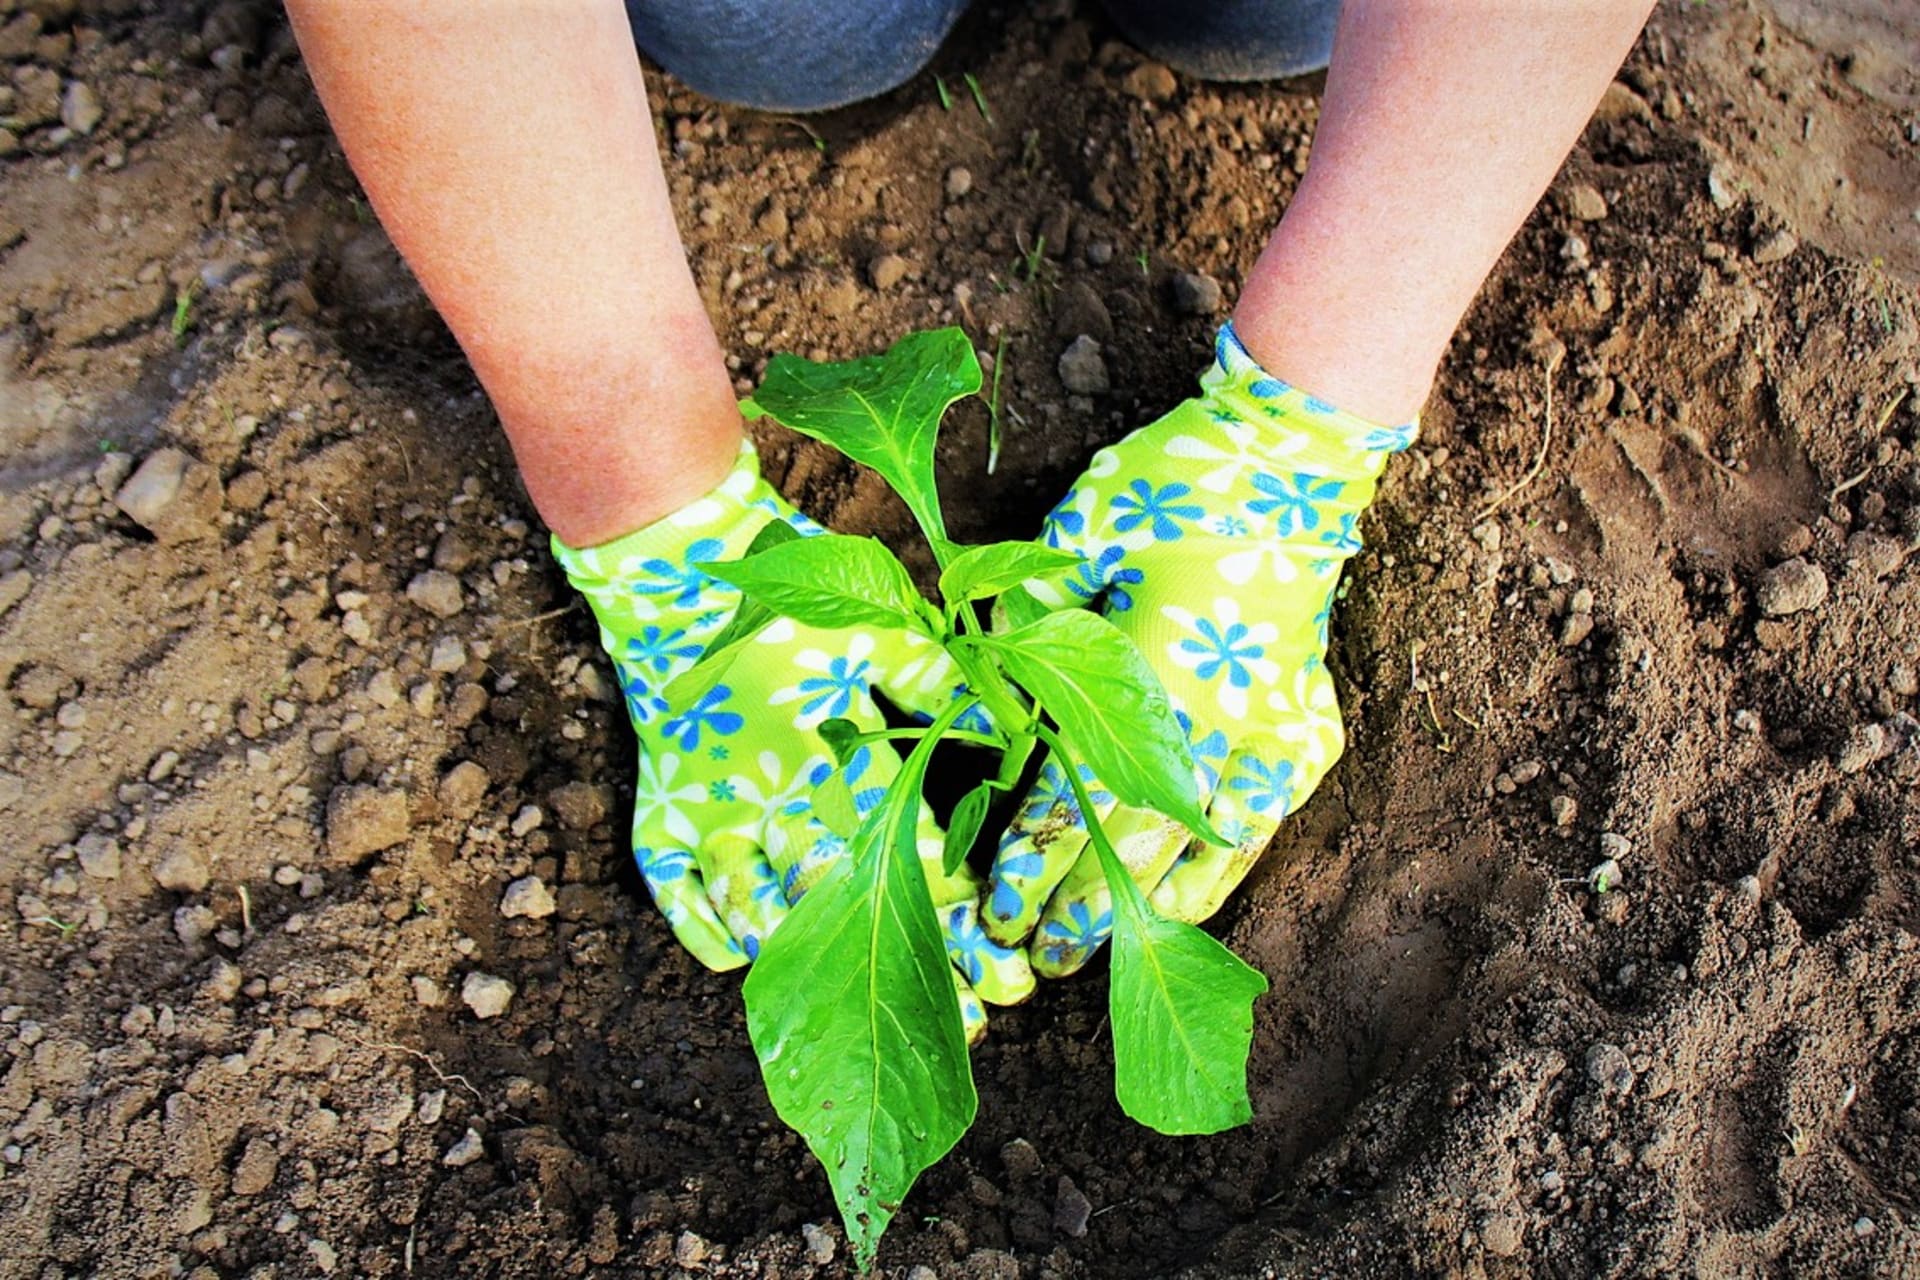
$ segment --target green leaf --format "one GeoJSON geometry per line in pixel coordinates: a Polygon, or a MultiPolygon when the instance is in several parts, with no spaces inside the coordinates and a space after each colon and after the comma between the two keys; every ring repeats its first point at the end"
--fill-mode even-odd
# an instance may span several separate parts
{"type": "Polygon", "coordinates": [[[834,754],[836,765],[844,767],[857,749],[863,732],[854,721],[839,716],[822,721],[815,730],[834,754]]]}
{"type": "Polygon", "coordinates": [[[1082,557],[1031,542],[1003,542],[965,548],[948,561],[940,576],[939,587],[941,595],[949,604],[998,595],[1028,580],[1067,572],[1082,563],[1082,557]]]}
{"type": "MultiPolygon", "coordinates": [[[[716,685],[738,655],[739,647],[754,636],[777,616],[772,610],[754,600],[743,598],[730,621],[707,645],[694,665],[669,680],[661,693],[670,705],[682,707],[694,704],[716,685]]],[[[754,556],[765,550],[797,539],[803,536],[785,521],[776,519],[763,526],[748,546],[743,558],[754,556]]]]}
{"type": "Polygon", "coordinates": [[[945,874],[952,875],[968,856],[986,816],[996,787],[990,779],[978,785],[964,795],[950,815],[943,848],[942,865],[945,874]]]}
{"type": "Polygon", "coordinates": [[[877,471],[904,500],[931,541],[945,541],[945,530],[934,479],[934,447],[941,418],[955,400],[979,391],[983,378],[972,344],[960,328],[908,334],[881,355],[841,362],[815,363],[786,353],[773,356],[759,389],[741,408],[750,419],[766,414],[788,428],[824,442],[877,471]]]}
{"type": "Polygon", "coordinates": [[[932,634],[911,577],[890,550],[873,538],[842,535],[819,535],[785,543],[741,560],[698,563],[698,568],[741,589],[749,598],[805,625],[829,629],[869,625],[892,629],[909,628],[932,634]]]}
{"type": "Polygon", "coordinates": [[[1106,619],[1084,610],[1054,612],[1007,634],[967,638],[953,643],[985,648],[997,657],[1009,675],[1038,700],[1075,756],[1089,765],[1098,779],[1122,804],[1152,808],[1177,820],[1212,843],[1224,844],[1203,815],[1188,737],[1179,724],[1163,686],[1132,641],[1106,619]]]}
{"type": "Polygon", "coordinates": [[[835,835],[849,839],[856,833],[862,823],[850,786],[843,772],[837,769],[813,789],[810,804],[814,815],[835,835]]]}
{"type": "Polygon", "coordinates": [[[1115,904],[1109,1001],[1114,1040],[1116,1098],[1128,1116],[1162,1133],[1184,1135],[1211,1134],[1246,1123],[1253,1115],[1245,1081],[1253,1027],[1252,1002],[1269,989],[1267,979],[1198,927],[1157,916],[1102,833],[1095,845],[1115,904]]]}
{"type": "MultiPolygon", "coordinates": [[[[1105,833],[1072,760],[1062,760],[1062,768],[1089,823],[1089,833],[1114,903],[1109,1010],[1114,1039],[1116,1098],[1130,1117],[1160,1132],[1177,1135],[1211,1134],[1246,1123],[1253,1116],[1245,1080],[1253,1030],[1252,1002],[1270,988],[1266,978],[1196,926],[1158,917],[1135,883],[1105,833]]],[[[1043,734],[1060,754],[1065,745],[1051,732],[1043,734]]]]}
{"type": "Polygon", "coordinates": [[[1013,586],[1002,592],[994,602],[995,630],[1008,630],[1022,628],[1047,616],[1055,611],[1022,586],[1013,586]]]}
{"type": "Polygon", "coordinates": [[[775,1111],[802,1135],[827,1172],[857,1264],[864,1270],[873,1262],[879,1239],[920,1172],[942,1157],[971,1125],[977,1106],[954,981],[915,842],[921,790],[932,747],[956,716],[949,712],[909,756],[884,798],[853,837],[848,855],[805,895],[768,939],[744,983],[749,1029],[775,1111]]]}

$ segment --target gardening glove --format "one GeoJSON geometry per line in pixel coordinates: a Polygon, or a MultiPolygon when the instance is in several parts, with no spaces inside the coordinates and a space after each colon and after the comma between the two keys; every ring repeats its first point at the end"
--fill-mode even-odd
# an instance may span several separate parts
{"type": "MultiPolygon", "coordinates": [[[[1199,395],[1099,454],[1044,524],[1043,540],[1084,559],[1065,585],[1027,584],[1050,605],[1094,604],[1135,642],[1166,687],[1192,744],[1203,806],[1227,847],[1199,843],[1178,823],[1155,812],[1119,806],[1081,766],[1090,799],[1123,861],[1161,915],[1194,923],[1214,914],[1268,844],[1282,819],[1304,802],[1343,749],[1344,735],[1333,683],[1322,659],[1341,565],[1361,547],[1356,527],[1390,455],[1411,443],[1416,426],[1383,427],[1358,419],[1269,376],[1254,362],[1228,323],[1221,331],[1199,395]]],[[[1027,942],[1036,973],[1060,977],[1079,969],[1111,932],[1110,895],[1079,807],[1058,763],[1049,760],[1000,842],[984,912],[986,934],[1002,946],[1027,942]]]]}
{"type": "MultiPolygon", "coordinates": [[[[678,939],[706,966],[723,972],[749,963],[795,901],[846,853],[846,842],[814,812],[813,792],[835,772],[832,753],[816,729],[827,718],[845,718],[864,731],[885,728],[873,689],[910,713],[931,715],[965,691],[950,660],[934,642],[908,631],[865,628],[823,631],[779,617],[743,644],[717,684],[685,705],[672,705],[663,691],[726,625],[742,598],[738,589],[698,569],[700,562],[738,558],[767,523],[783,520],[805,537],[825,531],[786,502],[760,475],[751,443],[717,489],[651,526],[601,546],[575,550],[554,539],[552,553],[593,608],[640,743],[631,844],[642,878],[678,939]]],[[[985,1029],[981,998],[1003,1004],[1029,995],[1033,982],[1023,953],[989,943],[978,924],[979,879],[965,867],[952,877],[941,873],[942,832],[923,803],[918,834],[927,880],[946,935],[970,1040],[985,1029]]],[[[842,771],[859,817],[870,812],[901,765],[897,753],[883,742],[861,746],[842,771]]]]}

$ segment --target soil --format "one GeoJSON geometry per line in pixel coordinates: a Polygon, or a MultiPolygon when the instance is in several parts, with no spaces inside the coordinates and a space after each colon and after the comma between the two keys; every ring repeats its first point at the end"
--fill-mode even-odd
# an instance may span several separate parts
{"type": "MultiPolygon", "coordinates": [[[[1902,3],[1663,6],[1557,184],[1516,240],[1453,345],[1416,448],[1395,461],[1333,628],[1351,749],[1216,925],[1268,977],[1251,1064],[1254,1124],[1214,1139],[1165,1140],[1126,1122],[1112,1100],[1102,974],[1046,985],[977,1051],[980,1123],[919,1185],[882,1249],[881,1273],[900,1277],[1920,1275],[1920,452],[1920,19],[1902,3]],[[1596,894],[1589,873],[1611,857],[1621,887],[1596,894]]],[[[0,0],[0,442],[0,1276],[843,1276],[849,1269],[824,1177],[767,1107],[743,1028],[737,977],[707,974],[676,946],[641,894],[624,849],[633,750],[588,620],[553,567],[484,401],[356,192],[274,5],[0,0]],[[110,501],[131,468],[172,447],[146,474],[148,530],[110,501]]],[[[1233,293],[1304,166],[1319,82],[1209,87],[1143,65],[1089,4],[979,5],[937,57],[952,109],[926,75],[880,102],[802,121],[718,108],[648,73],[690,251],[745,390],[770,352],[863,354],[911,328],[959,322],[1001,359],[1009,435],[989,480],[983,407],[960,411],[941,451],[958,536],[1024,536],[1090,452],[1185,396],[1219,317],[1197,272],[1233,293]],[[1067,393],[1056,362],[1080,333],[1101,343],[1109,390],[1067,393]],[[974,72],[992,119],[958,88],[974,72]]],[[[768,471],[814,516],[910,547],[904,510],[831,454],[768,430],[768,471]]]]}

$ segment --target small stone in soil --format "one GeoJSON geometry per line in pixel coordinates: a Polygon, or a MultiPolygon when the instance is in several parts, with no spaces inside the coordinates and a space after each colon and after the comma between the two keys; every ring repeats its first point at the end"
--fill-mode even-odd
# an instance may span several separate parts
{"type": "Polygon", "coordinates": [[[1888,735],[1884,727],[1878,724],[1864,724],[1854,726],[1837,753],[1836,766],[1844,774],[1857,774],[1882,758],[1888,751],[1888,735]]]}
{"type": "Polygon", "coordinates": [[[484,1020],[500,1016],[506,1012],[515,994],[515,989],[512,983],[503,978],[479,971],[469,972],[463,982],[460,997],[476,1017],[484,1020]]]}
{"type": "Polygon", "coordinates": [[[698,1266],[706,1260],[712,1248],[704,1238],[690,1231],[682,1231],[675,1241],[673,1254],[675,1263],[680,1266],[689,1268],[698,1266]]]}
{"type": "Polygon", "coordinates": [[[1578,807],[1577,803],[1572,797],[1562,794],[1553,796],[1550,801],[1550,813],[1555,826],[1559,828],[1565,828],[1571,826],[1577,817],[1578,807]]]}
{"type": "Polygon", "coordinates": [[[1058,361],[1058,373],[1064,387],[1073,394],[1087,395],[1102,394],[1110,390],[1109,374],[1098,342],[1089,335],[1081,334],[1063,352],[1058,361]]]}
{"type": "Polygon", "coordinates": [[[458,578],[443,570],[425,570],[410,581],[406,590],[407,598],[418,607],[440,618],[449,618],[461,612],[465,604],[464,591],[458,578]]]}
{"type": "Polygon", "coordinates": [[[438,674],[450,674],[463,669],[467,660],[466,648],[461,640],[452,636],[443,636],[435,642],[430,652],[429,669],[438,674]]]}
{"type": "Polygon", "coordinates": [[[83,872],[92,878],[106,880],[118,879],[121,871],[121,850],[117,840],[97,832],[85,835],[77,842],[77,857],[83,872]]]}
{"type": "Polygon", "coordinates": [[[1608,212],[1608,205],[1602,193],[1591,184],[1577,183],[1569,189],[1567,197],[1567,210],[1572,217],[1583,222],[1592,222],[1604,219],[1608,212]]]}
{"type": "Polygon", "coordinates": [[[1053,1222],[1056,1230],[1071,1238],[1080,1238],[1085,1236],[1092,1209],[1091,1203],[1068,1176],[1062,1175],[1058,1182],[1053,1222]]]}
{"type": "Polygon", "coordinates": [[[455,818],[471,817],[477,810],[491,781],[484,767],[472,761],[461,761],[453,766],[440,780],[437,795],[442,810],[455,818]]]}
{"type": "Polygon", "coordinates": [[[1797,250],[1799,243],[1796,236],[1789,231],[1782,229],[1765,234],[1755,243],[1752,253],[1752,259],[1758,265],[1768,265],[1779,262],[1790,256],[1797,250]]]}
{"type": "Polygon", "coordinates": [[[104,109],[93,89],[83,81],[72,81],[67,85],[61,101],[60,117],[63,124],[77,134],[90,135],[104,116],[104,109]]]}
{"type": "Polygon", "coordinates": [[[869,264],[868,272],[870,281],[875,289],[882,291],[890,290],[904,279],[908,271],[908,261],[899,254],[886,253],[877,256],[869,264]]]}
{"type": "Polygon", "coordinates": [[[1148,61],[1136,66],[1123,78],[1121,86],[1123,92],[1139,100],[1150,102],[1159,102],[1172,96],[1177,91],[1178,83],[1172,71],[1162,63],[1148,61]]]}
{"type": "Polygon", "coordinates": [[[484,1145],[482,1137],[470,1126],[445,1154],[442,1158],[442,1165],[453,1168],[460,1168],[473,1163],[484,1156],[484,1145]]]}
{"type": "Polygon", "coordinates": [[[971,191],[973,183],[971,172],[963,166],[954,166],[948,170],[945,179],[945,189],[947,197],[951,200],[959,200],[971,191]]]}
{"type": "Polygon", "coordinates": [[[1624,1095],[1630,1091],[1634,1083],[1635,1075],[1627,1055],[1619,1046],[1603,1042],[1592,1045],[1588,1051],[1585,1063],[1589,1079],[1609,1094],[1624,1095]]]}
{"type": "Polygon", "coordinates": [[[1796,557],[1772,567],[1761,575],[1756,592],[1756,602],[1762,614],[1772,617],[1791,615],[1818,606],[1828,597],[1828,582],[1824,573],[1818,566],[1796,557]]]}
{"type": "Polygon", "coordinates": [[[543,919],[553,914],[556,906],[554,895],[547,885],[536,876],[527,876],[516,880],[508,885],[503,895],[499,910],[504,917],[515,918],[543,919]]]}
{"type": "Polygon", "coordinates": [[[1175,311],[1187,315],[1211,315],[1219,309],[1222,301],[1222,288],[1212,277],[1202,273],[1178,272],[1169,279],[1168,288],[1169,298],[1175,311]]]}
{"type": "Polygon", "coordinates": [[[114,496],[115,506],[166,545],[210,535],[224,499],[217,473],[211,466],[177,448],[163,448],[148,456],[114,496]]]}
{"type": "Polygon", "coordinates": [[[830,1234],[814,1223],[804,1223],[800,1229],[805,1245],[808,1261],[816,1266],[828,1266],[833,1260],[837,1250],[837,1244],[830,1234]]]}

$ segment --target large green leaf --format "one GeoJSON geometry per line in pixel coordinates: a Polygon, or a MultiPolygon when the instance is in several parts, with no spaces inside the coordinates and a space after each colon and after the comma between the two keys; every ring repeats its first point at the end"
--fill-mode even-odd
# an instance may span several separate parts
{"type": "Polygon", "coordinates": [[[1214,843],[1223,843],[1203,815],[1188,737],[1179,724],[1163,686],[1131,640],[1106,619],[1086,611],[1070,610],[1046,615],[1010,633],[954,641],[956,645],[978,646],[994,654],[1010,676],[1036,698],[1076,757],[1088,764],[1098,779],[1122,804],[1157,809],[1214,843]]]}
{"type": "Polygon", "coordinates": [[[906,335],[881,355],[821,364],[788,354],[774,355],[758,390],[742,407],[749,418],[766,414],[790,429],[824,442],[877,471],[905,501],[929,539],[938,544],[946,539],[934,477],[934,446],[942,414],[956,399],[978,392],[982,381],[980,366],[970,341],[959,327],[906,335]]]}
{"type": "Polygon", "coordinates": [[[1081,557],[1032,542],[1002,542],[964,548],[948,561],[940,576],[939,587],[942,598],[950,604],[997,595],[1025,581],[1057,574],[1073,569],[1082,562],[1081,557]]]}
{"type": "Polygon", "coordinates": [[[696,567],[741,589],[749,599],[806,625],[827,629],[867,626],[916,629],[933,635],[912,578],[889,549],[873,538],[842,535],[821,535],[787,542],[745,559],[702,563],[696,567]]]}
{"type": "MultiPolygon", "coordinates": [[[[1089,822],[1089,832],[1112,897],[1113,918],[1109,1011],[1114,1041],[1116,1098],[1128,1116],[1162,1133],[1181,1135],[1211,1134],[1246,1123],[1253,1116],[1245,1082],[1253,1028],[1252,1002],[1269,989],[1266,978],[1196,926],[1159,917],[1135,884],[1094,814],[1092,803],[1070,760],[1061,765],[1089,822]]],[[[1057,752],[1064,746],[1052,734],[1057,752]]]]}
{"type": "MultiPolygon", "coordinates": [[[[771,622],[776,616],[772,610],[756,601],[744,598],[724,628],[710,640],[693,666],[669,680],[662,692],[669,705],[679,707],[691,706],[716,685],[738,655],[740,647],[771,622]]],[[[804,536],[785,521],[776,519],[763,526],[749,545],[742,558],[751,557],[765,550],[804,536]]]]}
{"type": "Polygon", "coordinates": [[[921,789],[932,748],[955,715],[949,711],[908,757],[883,799],[851,840],[849,852],[793,908],[762,949],[745,983],[748,1028],[775,1110],[809,1145],[828,1175],[858,1266],[870,1266],[880,1238],[919,1173],[943,1156],[971,1125],[977,1105],[954,980],[915,843],[921,789]]]}
{"type": "Polygon", "coordinates": [[[1246,1086],[1246,1069],[1252,1043],[1252,1002],[1269,989],[1267,979],[1200,928],[1155,915],[1103,834],[1096,846],[1115,903],[1109,1001],[1114,1040],[1116,1098],[1133,1119],[1166,1134],[1210,1134],[1245,1123],[1253,1116],[1246,1086]]]}

